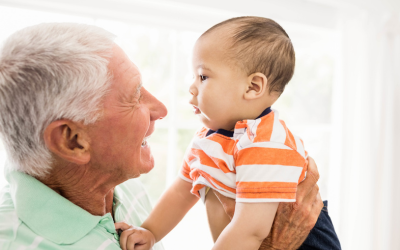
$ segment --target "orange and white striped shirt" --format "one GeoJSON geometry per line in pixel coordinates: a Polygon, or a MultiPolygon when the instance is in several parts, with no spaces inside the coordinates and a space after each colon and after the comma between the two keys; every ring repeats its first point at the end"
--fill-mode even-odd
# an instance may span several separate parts
{"type": "Polygon", "coordinates": [[[219,130],[213,131],[207,128],[203,128],[197,132],[187,150],[179,176],[184,180],[193,183],[191,192],[204,200],[206,185],[225,196],[236,199],[237,202],[295,202],[297,185],[304,179],[307,166],[307,155],[302,140],[290,132],[283,121],[278,119],[278,111],[267,108],[257,119],[240,121],[236,123],[234,131],[219,130]]]}

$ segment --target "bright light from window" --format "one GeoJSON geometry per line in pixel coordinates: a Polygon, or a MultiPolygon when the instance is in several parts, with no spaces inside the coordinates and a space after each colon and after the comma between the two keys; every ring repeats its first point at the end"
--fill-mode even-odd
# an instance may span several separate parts
{"type": "MultiPolygon", "coordinates": [[[[194,115],[188,101],[190,97],[188,89],[192,75],[190,68],[190,56],[192,47],[200,33],[189,30],[184,31],[152,26],[129,24],[116,21],[27,10],[4,7],[0,7],[0,21],[3,25],[0,34],[0,41],[4,40],[14,32],[24,27],[44,22],[77,22],[97,25],[110,31],[118,36],[118,43],[139,68],[143,76],[144,86],[168,107],[169,113],[167,118],[158,122],[157,128],[150,141],[156,165],[150,174],[141,177],[152,200],[156,201],[168,184],[176,178],[185,150],[194,133],[201,125],[194,115]]],[[[319,30],[280,22],[292,39],[296,53],[296,69],[294,77],[279,100],[272,108],[279,109],[281,117],[286,123],[292,132],[303,138],[306,148],[311,156],[317,161],[321,175],[320,185],[323,199],[325,197],[326,175],[329,164],[329,149],[331,133],[331,99],[335,60],[334,51],[334,35],[333,31],[319,30]]],[[[212,242],[207,223],[204,206],[199,202],[185,218],[180,225],[165,238],[164,243],[166,249],[199,249],[211,249],[212,242]]],[[[5,157],[4,148],[0,148],[0,165],[4,165],[5,157]]],[[[0,186],[6,185],[2,171],[0,171],[0,186]]]]}

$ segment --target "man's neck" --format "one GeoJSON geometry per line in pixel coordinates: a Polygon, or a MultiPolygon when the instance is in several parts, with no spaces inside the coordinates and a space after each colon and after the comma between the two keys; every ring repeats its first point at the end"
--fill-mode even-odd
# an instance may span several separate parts
{"type": "Polygon", "coordinates": [[[65,166],[63,167],[54,167],[52,172],[44,178],[40,179],[39,180],[46,185],[76,205],[87,211],[93,215],[103,216],[107,213],[113,214],[112,210],[113,204],[114,187],[123,181],[115,181],[110,173],[100,173],[89,166],[65,166]]]}

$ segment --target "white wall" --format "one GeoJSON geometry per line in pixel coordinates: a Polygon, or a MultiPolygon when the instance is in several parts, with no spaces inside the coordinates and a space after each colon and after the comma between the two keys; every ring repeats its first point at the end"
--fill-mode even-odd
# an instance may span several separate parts
{"type": "MultiPolygon", "coordinates": [[[[152,27],[200,32],[218,22],[233,16],[246,15],[257,15],[270,17],[278,20],[287,25],[299,42],[304,44],[305,56],[318,48],[309,45],[313,40],[324,41],[321,37],[327,37],[326,45],[331,46],[335,59],[335,69],[332,97],[331,122],[322,126],[311,127],[307,124],[302,127],[293,123],[300,135],[309,134],[317,129],[329,132],[329,146],[325,145],[317,146],[322,139],[309,137],[309,141],[315,141],[314,151],[321,151],[321,155],[317,162],[321,171],[321,181],[323,196],[329,199],[330,212],[344,249],[400,249],[400,216],[397,212],[400,208],[399,181],[400,174],[399,163],[395,153],[400,151],[400,134],[396,129],[400,124],[399,116],[400,102],[400,79],[399,75],[400,61],[400,27],[399,23],[400,1],[396,0],[307,0],[267,0],[232,1],[156,0],[68,0],[0,0],[0,5],[59,13],[78,15],[91,19],[105,18],[131,24],[139,24],[152,27]],[[302,35],[307,34],[307,39],[302,39],[302,35]]],[[[176,238],[170,238],[171,246],[186,229],[182,226],[176,233],[176,238]]],[[[294,99],[300,89],[292,88],[293,95],[294,99]]],[[[2,32],[7,32],[7,27],[2,27],[2,32]]],[[[285,110],[285,104],[278,104],[285,110]]]]}

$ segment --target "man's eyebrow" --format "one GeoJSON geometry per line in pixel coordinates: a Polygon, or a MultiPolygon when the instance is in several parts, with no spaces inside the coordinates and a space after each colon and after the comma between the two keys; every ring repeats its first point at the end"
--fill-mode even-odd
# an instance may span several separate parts
{"type": "Polygon", "coordinates": [[[140,93],[141,87],[142,89],[143,84],[141,81],[137,87],[136,86],[135,96],[136,96],[140,93]]]}
{"type": "Polygon", "coordinates": [[[212,73],[212,70],[203,64],[201,64],[197,66],[197,69],[200,69],[198,68],[205,70],[211,71],[212,73]]]}
{"type": "Polygon", "coordinates": [[[127,100],[131,101],[135,100],[140,97],[140,91],[143,85],[141,81],[137,86],[135,90],[136,91],[129,92],[125,94],[127,94],[127,98],[130,98],[127,100]]]}

